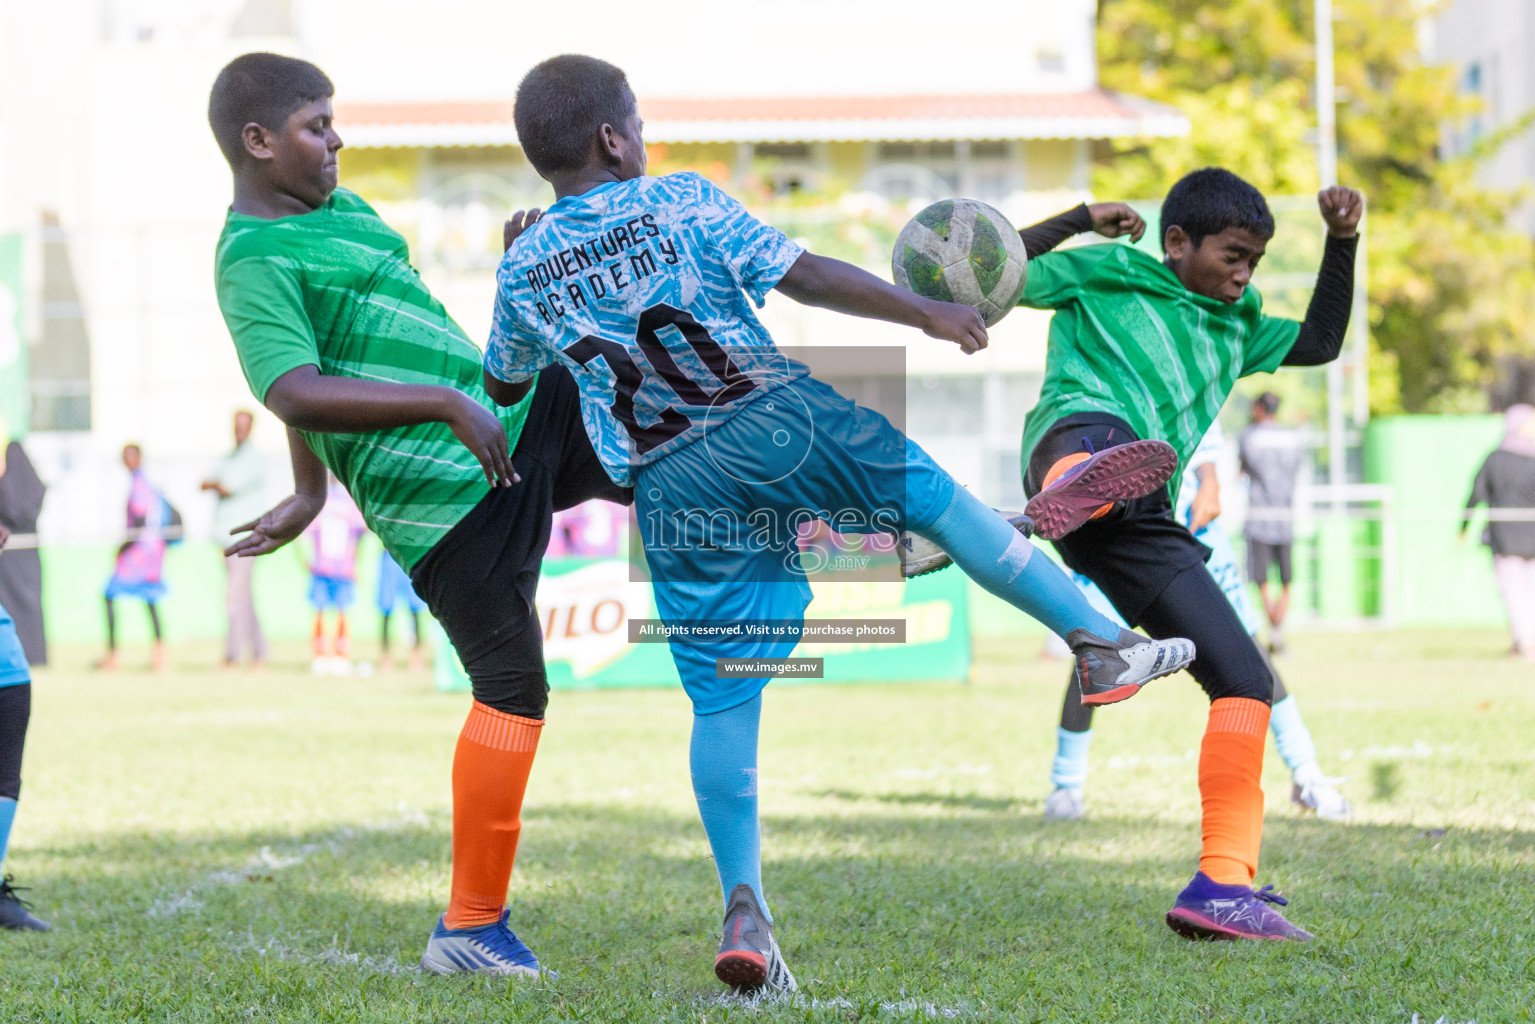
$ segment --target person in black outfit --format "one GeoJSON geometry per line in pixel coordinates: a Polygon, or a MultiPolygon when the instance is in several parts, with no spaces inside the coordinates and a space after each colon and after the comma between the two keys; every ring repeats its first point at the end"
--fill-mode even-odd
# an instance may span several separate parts
{"type": "Polygon", "coordinates": [[[1505,435],[1500,447],[1487,456],[1474,479],[1460,531],[1464,537],[1474,507],[1485,504],[1489,509],[1489,519],[1481,541],[1492,549],[1495,571],[1513,637],[1512,655],[1535,662],[1535,406],[1521,404],[1512,407],[1505,413],[1505,435]]]}

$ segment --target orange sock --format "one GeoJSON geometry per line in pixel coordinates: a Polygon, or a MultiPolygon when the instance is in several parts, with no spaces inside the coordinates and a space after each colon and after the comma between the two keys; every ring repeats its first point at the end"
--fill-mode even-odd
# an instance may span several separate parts
{"type": "Polygon", "coordinates": [[[337,612],[337,630],[334,645],[335,653],[340,656],[346,656],[349,651],[349,641],[346,614],[343,610],[337,612]]]}
{"type": "Polygon", "coordinates": [[[324,617],[323,612],[316,612],[312,640],[312,649],[315,656],[322,656],[325,652],[324,629],[324,617]]]}
{"type": "Polygon", "coordinates": [[[453,804],[452,887],[446,921],[449,928],[473,927],[496,922],[505,902],[520,833],[520,810],[543,722],[501,712],[475,701],[458,739],[452,772],[453,804]]]}
{"type": "Polygon", "coordinates": [[[1202,826],[1203,846],[1199,869],[1219,884],[1251,885],[1256,876],[1263,825],[1263,796],[1260,782],[1270,705],[1251,698],[1220,698],[1212,703],[1199,757],[1198,776],[1203,815],[1202,826]]]}

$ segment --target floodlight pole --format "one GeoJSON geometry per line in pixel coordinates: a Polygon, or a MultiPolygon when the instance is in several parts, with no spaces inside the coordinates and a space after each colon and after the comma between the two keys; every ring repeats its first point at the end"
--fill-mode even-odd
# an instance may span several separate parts
{"type": "MultiPolygon", "coordinates": [[[[1316,75],[1315,88],[1318,123],[1317,136],[1317,158],[1320,184],[1323,189],[1337,184],[1337,145],[1336,140],[1333,17],[1333,0],[1314,0],[1315,71],[1316,75]]],[[[1345,482],[1346,440],[1345,395],[1342,364],[1336,359],[1326,366],[1329,465],[1328,480],[1336,495],[1345,482]]],[[[1341,507],[1335,496],[1335,508],[1341,507]]]]}

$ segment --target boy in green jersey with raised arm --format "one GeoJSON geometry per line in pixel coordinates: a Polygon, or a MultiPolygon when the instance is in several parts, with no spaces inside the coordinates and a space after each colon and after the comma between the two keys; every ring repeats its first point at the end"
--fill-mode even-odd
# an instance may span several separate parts
{"type": "Polygon", "coordinates": [[[332,84],[312,63],[255,52],[235,59],[219,74],[210,95],[209,124],[233,171],[234,197],[215,256],[218,299],[253,394],[286,423],[297,491],[272,510],[234,532],[250,531],[227,552],[248,556],[268,553],[299,536],[325,503],[327,468],[337,476],[454,644],[473,685],[474,701],[456,748],[453,771],[453,877],[449,907],[430,938],[421,966],[436,973],[538,974],[540,962],[509,928],[504,904],[520,831],[520,807],[542,727],[548,691],[534,597],[553,512],[595,497],[627,503],[632,494],[610,482],[585,435],[574,384],[566,370],[552,369],[527,382],[504,408],[490,401],[483,384],[480,352],[432,295],[410,263],[406,242],[355,194],[337,187],[339,138],[332,124],[332,84]]]}
{"type": "Polygon", "coordinates": [[[1212,168],[1188,174],[1170,190],[1161,208],[1162,260],[1125,245],[1095,245],[1049,253],[1056,243],[1093,227],[1085,207],[1020,232],[1031,255],[1022,305],[1053,310],[1043,393],[1026,420],[1022,452],[1028,508],[1040,535],[1053,541],[1069,567],[1094,581],[1122,616],[1154,637],[1177,635],[1194,639],[1197,654],[1189,670],[1212,700],[1198,767],[1203,817],[1203,847],[1198,871],[1167,916],[1169,926],[1187,937],[1310,939],[1278,912],[1285,899],[1252,887],[1261,843],[1263,802],[1260,778],[1273,684],[1272,672],[1204,563],[1211,553],[1174,516],[1168,487],[1133,501],[1105,504],[1071,483],[1093,454],[1141,439],[1165,440],[1185,465],[1241,375],[1328,363],[1339,354],[1349,319],[1362,196],[1349,188],[1327,188],[1317,197],[1328,234],[1317,286],[1303,322],[1267,316],[1250,279],[1276,227],[1259,191],[1228,171],[1212,168]]]}

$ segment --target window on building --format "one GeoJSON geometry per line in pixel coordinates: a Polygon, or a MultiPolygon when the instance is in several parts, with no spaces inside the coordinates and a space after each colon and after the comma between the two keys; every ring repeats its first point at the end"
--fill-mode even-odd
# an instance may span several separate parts
{"type": "Polygon", "coordinates": [[[38,339],[29,352],[29,370],[32,405],[32,429],[42,431],[90,431],[92,423],[90,346],[84,309],[73,271],[69,239],[56,214],[45,211],[42,222],[42,268],[40,326],[38,339]]]}

